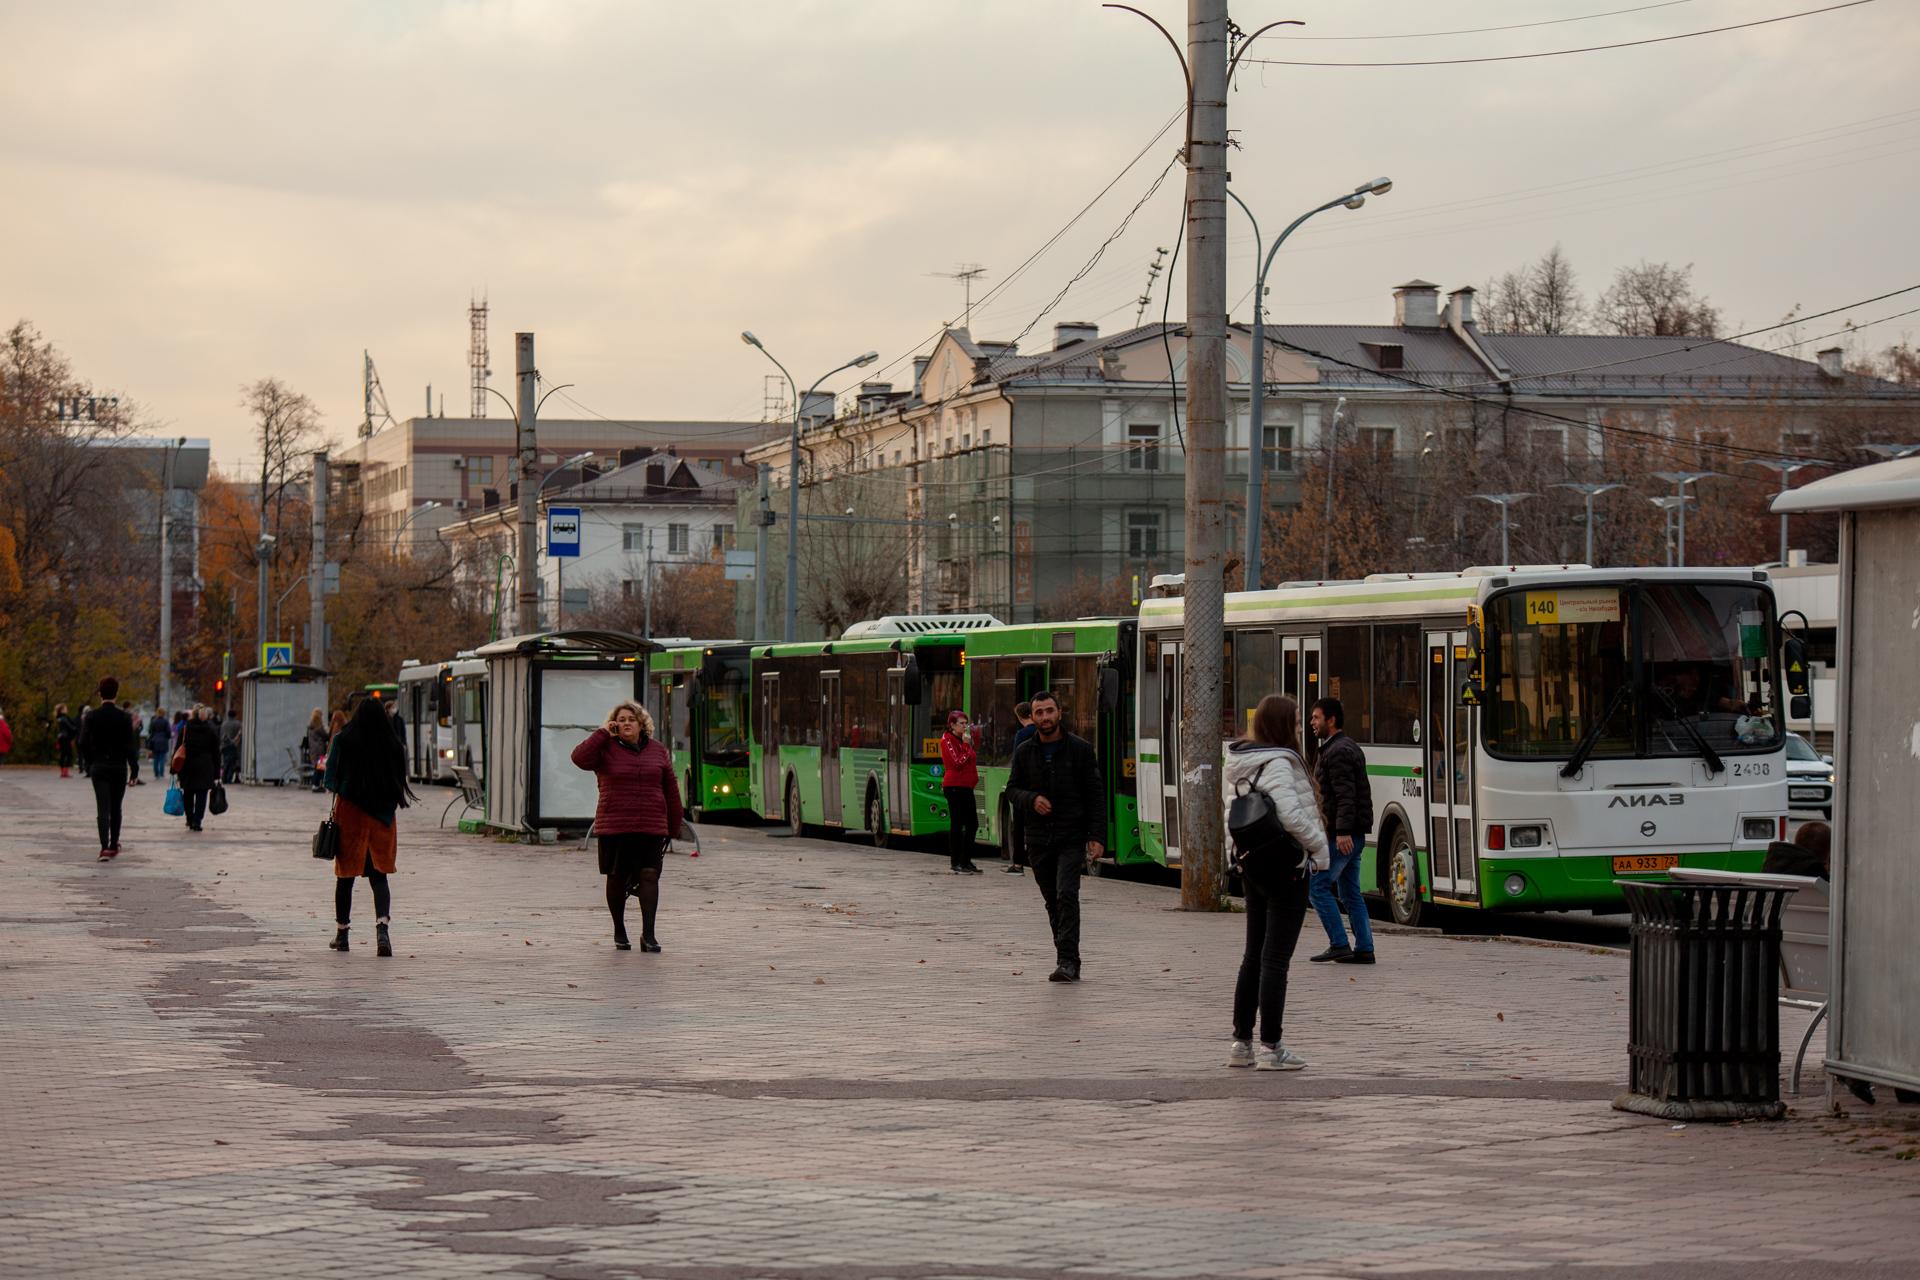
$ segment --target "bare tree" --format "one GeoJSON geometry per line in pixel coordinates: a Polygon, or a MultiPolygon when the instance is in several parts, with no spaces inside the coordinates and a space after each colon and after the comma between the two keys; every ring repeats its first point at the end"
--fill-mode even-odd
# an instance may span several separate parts
{"type": "Polygon", "coordinates": [[[242,388],[241,404],[253,421],[261,453],[259,489],[257,497],[261,529],[280,533],[284,496],[289,485],[310,474],[310,454],[322,444],[319,413],[310,398],[270,376],[242,388]],[[275,518],[267,518],[270,508],[275,518]]]}
{"type": "Polygon", "coordinates": [[[612,574],[588,582],[588,607],[569,614],[571,625],[629,632],[636,635],[650,635],[716,639],[732,635],[735,626],[733,591],[725,578],[723,563],[717,558],[665,568],[652,574],[652,602],[649,610],[645,583],[635,582],[626,587],[612,574]]]}
{"type": "Polygon", "coordinates": [[[1065,589],[1048,595],[1037,610],[1041,620],[1071,620],[1080,618],[1122,616],[1134,613],[1135,606],[1131,577],[1122,574],[1107,579],[1083,569],[1077,569],[1071,582],[1065,589]]]}
{"type": "Polygon", "coordinates": [[[1695,294],[1691,278],[1692,263],[1678,269],[1668,264],[1641,261],[1637,266],[1619,268],[1612,282],[1595,303],[1595,317],[1603,329],[1616,334],[1631,336],[1714,336],[1719,326],[1719,311],[1703,296],[1695,294]]]}
{"type": "Polygon", "coordinates": [[[1557,243],[1533,264],[1489,279],[1479,308],[1481,327],[1494,332],[1558,334],[1577,331],[1588,311],[1569,260],[1557,243]]]}

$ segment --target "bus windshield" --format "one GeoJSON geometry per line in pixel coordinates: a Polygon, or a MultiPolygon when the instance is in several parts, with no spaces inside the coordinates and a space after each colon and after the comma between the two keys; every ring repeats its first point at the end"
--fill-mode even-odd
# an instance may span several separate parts
{"type": "Polygon", "coordinates": [[[704,756],[708,762],[719,764],[745,764],[749,749],[746,724],[748,677],[748,659],[743,657],[710,660],[701,682],[701,694],[704,704],[704,756]]]}
{"type": "Polygon", "coordinates": [[[1774,628],[1769,595],[1761,586],[1735,583],[1654,583],[1639,587],[1605,586],[1514,590],[1492,598],[1485,607],[1488,689],[1482,730],[1490,753],[1511,759],[1567,759],[1590,737],[1583,757],[1713,756],[1778,750],[1781,739],[1773,665],[1774,628]]]}

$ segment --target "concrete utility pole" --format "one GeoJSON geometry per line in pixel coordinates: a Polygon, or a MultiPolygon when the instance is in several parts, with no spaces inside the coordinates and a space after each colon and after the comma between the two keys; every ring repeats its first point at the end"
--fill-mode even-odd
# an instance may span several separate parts
{"type": "Polygon", "coordinates": [[[163,450],[163,461],[159,524],[160,574],[160,613],[159,618],[161,663],[156,708],[170,700],[169,689],[171,669],[172,621],[171,495],[173,490],[174,461],[179,449],[184,447],[186,440],[182,436],[170,448],[163,450]]]}
{"type": "Polygon", "coordinates": [[[310,597],[309,643],[309,663],[316,668],[324,668],[326,655],[325,588],[327,546],[326,537],[326,508],[329,478],[329,456],[326,450],[318,450],[312,455],[312,544],[308,582],[310,597]]]}
{"type": "Polygon", "coordinates": [[[268,599],[271,559],[276,542],[274,535],[264,532],[264,525],[256,545],[256,551],[258,579],[257,584],[256,659],[264,660],[265,644],[269,637],[268,626],[268,599]]]}
{"type": "Polygon", "coordinates": [[[537,370],[535,364],[535,339],[533,333],[521,332],[515,335],[518,412],[517,448],[519,461],[518,526],[516,565],[518,580],[517,603],[517,632],[524,635],[539,631],[537,560],[539,491],[536,476],[538,465],[536,425],[537,403],[537,370]]]}
{"type": "Polygon", "coordinates": [[[769,598],[769,583],[770,529],[773,519],[770,501],[770,465],[762,462],[758,467],[757,483],[755,587],[754,616],[752,638],[758,644],[766,641],[766,620],[769,598]]]}
{"type": "Polygon", "coordinates": [[[1228,23],[1226,0],[1189,0],[1187,60],[1192,75],[1191,130],[1186,153],[1187,277],[1185,540],[1183,691],[1180,720],[1182,907],[1189,910],[1218,910],[1225,890],[1221,785],[1221,712],[1224,619],[1226,255],[1226,178],[1228,23]]]}

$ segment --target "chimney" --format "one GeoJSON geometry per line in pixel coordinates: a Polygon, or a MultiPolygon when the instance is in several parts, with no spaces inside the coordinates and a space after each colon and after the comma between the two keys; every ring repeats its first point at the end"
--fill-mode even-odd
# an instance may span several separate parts
{"type": "Polygon", "coordinates": [[[803,428],[807,428],[831,421],[835,415],[835,398],[833,392],[823,391],[813,391],[805,396],[801,408],[800,417],[803,428]]]}
{"type": "Polygon", "coordinates": [[[1398,327],[1429,329],[1441,327],[1438,301],[1439,287],[1433,283],[1415,279],[1399,286],[1393,291],[1394,305],[1394,322],[1398,327]]]}
{"type": "Polygon", "coordinates": [[[1473,300],[1476,292],[1473,287],[1469,286],[1452,291],[1448,296],[1447,324],[1450,328],[1459,329],[1472,324],[1474,320],[1473,300]]]}
{"type": "Polygon", "coordinates": [[[645,482],[648,490],[656,489],[664,486],[666,478],[666,467],[664,463],[658,462],[651,462],[646,465],[645,472],[645,482]]]}
{"type": "Polygon", "coordinates": [[[639,461],[652,453],[651,449],[644,447],[620,448],[618,455],[618,466],[624,467],[639,461]]]}
{"type": "Polygon", "coordinates": [[[1844,350],[1839,347],[1830,347],[1817,352],[1817,360],[1821,374],[1827,378],[1837,380],[1843,377],[1845,372],[1843,362],[1844,350]]]}
{"type": "Polygon", "coordinates": [[[915,398],[924,400],[924,376],[930,361],[930,356],[916,356],[913,361],[913,390],[915,398]]]}
{"type": "Polygon", "coordinates": [[[1053,350],[1057,352],[1078,344],[1091,342],[1098,338],[1099,331],[1097,323],[1083,322],[1061,322],[1054,325],[1055,342],[1053,350]]]}

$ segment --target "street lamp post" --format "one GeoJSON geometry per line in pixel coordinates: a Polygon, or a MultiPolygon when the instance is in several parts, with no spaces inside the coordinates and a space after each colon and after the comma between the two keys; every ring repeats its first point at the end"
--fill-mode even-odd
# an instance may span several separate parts
{"type": "Polygon", "coordinates": [[[1325,502],[1323,517],[1323,550],[1322,581],[1331,579],[1331,552],[1334,482],[1334,476],[1337,463],[1337,450],[1339,429],[1346,406],[1346,397],[1339,397],[1327,431],[1327,472],[1325,502]]]}
{"type": "MultiPolygon", "coordinates": [[[[761,351],[783,374],[796,394],[790,442],[787,548],[786,561],[784,641],[791,643],[796,639],[798,603],[797,591],[798,559],[797,529],[799,513],[799,466],[801,418],[806,400],[829,378],[847,369],[869,365],[878,359],[878,352],[869,351],[832,369],[815,381],[803,397],[798,394],[797,384],[788,370],[771,354],[751,331],[742,331],[741,340],[761,351]]],[[[756,566],[756,572],[764,574],[766,566],[756,566]]]]}
{"type": "Polygon", "coordinates": [[[263,655],[267,637],[268,612],[267,595],[269,588],[270,562],[277,539],[273,534],[261,532],[256,543],[256,554],[258,569],[257,598],[257,653],[263,655]]]}
{"type": "Polygon", "coordinates": [[[1675,510],[1683,508],[1690,499],[1669,495],[1648,498],[1648,501],[1663,511],[1665,518],[1663,533],[1665,544],[1665,561],[1668,568],[1675,564],[1673,527],[1675,510]]]}
{"type": "Polygon", "coordinates": [[[1501,564],[1511,564],[1509,532],[1509,513],[1512,505],[1537,495],[1530,493],[1502,493],[1500,494],[1474,494],[1473,497],[1493,503],[1500,508],[1501,518],[1501,564]]]}
{"type": "MultiPolygon", "coordinates": [[[[1779,472],[1783,497],[1790,488],[1792,474],[1812,464],[1788,459],[1749,459],[1748,465],[1763,466],[1779,472]]],[[[1787,562],[1789,549],[1789,514],[1783,510],[1780,515],[1780,535],[1778,563],[1784,566],[1787,562]]]]}
{"type": "Polygon", "coordinates": [[[1256,273],[1251,345],[1252,363],[1245,536],[1244,541],[1244,590],[1254,591],[1260,588],[1264,468],[1264,303],[1267,273],[1279,249],[1292,232],[1314,215],[1338,207],[1359,210],[1369,194],[1385,194],[1393,187],[1390,179],[1383,177],[1364,184],[1299,216],[1282,231],[1262,257],[1258,222],[1250,208],[1229,188],[1226,192],[1247,215],[1254,226],[1256,273]]]}
{"type": "Polygon", "coordinates": [[[1699,480],[1719,474],[1711,471],[1664,471],[1655,473],[1656,477],[1663,479],[1675,485],[1677,502],[1673,508],[1677,525],[1677,547],[1676,562],[1679,567],[1685,567],[1685,524],[1686,508],[1689,500],[1686,493],[1687,486],[1699,480]]]}
{"type": "Polygon", "coordinates": [[[1601,494],[1625,486],[1616,482],[1560,482],[1552,486],[1582,493],[1585,505],[1585,551],[1584,562],[1591,567],[1595,562],[1595,500],[1601,494]]]}

